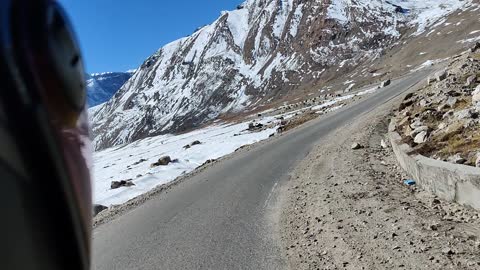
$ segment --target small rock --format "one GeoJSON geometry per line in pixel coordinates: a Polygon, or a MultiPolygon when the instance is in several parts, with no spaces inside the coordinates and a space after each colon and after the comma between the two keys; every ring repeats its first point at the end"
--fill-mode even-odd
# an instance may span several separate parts
{"type": "Polygon", "coordinates": [[[94,217],[104,210],[109,208],[103,205],[98,204],[94,204],[93,209],[93,215],[94,217]]]}
{"type": "Polygon", "coordinates": [[[447,75],[447,72],[444,70],[440,71],[435,74],[435,79],[439,82],[444,81],[442,80],[446,79],[447,75]]]}
{"type": "Polygon", "coordinates": [[[444,248],[443,250],[442,248],[442,253],[446,255],[452,255],[456,253],[450,248],[444,248]]]}
{"type": "Polygon", "coordinates": [[[416,144],[420,144],[426,142],[428,133],[426,132],[428,131],[423,131],[419,133],[415,136],[414,141],[416,144]]]}
{"type": "Polygon", "coordinates": [[[121,182],[123,185],[123,186],[127,187],[136,185],[132,182],[132,179],[128,179],[130,180],[125,180],[124,184],[122,180],[121,182]]]}
{"type": "Polygon", "coordinates": [[[480,85],[478,85],[472,93],[472,102],[475,103],[479,102],[480,100],[480,85]]]}
{"type": "Polygon", "coordinates": [[[453,97],[449,97],[446,102],[446,103],[450,108],[454,107],[457,102],[457,98],[453,97]]]}
{"type": "Polygon", "coordinates": [[[448,162],[449,161],[456,164],[464,164],[467,160],[460,156],[460,154],[457,154],[453,156],[448,158],[448,162]]]}
{"type": "Polygon", "coordinates": [[[364,148],[362,145],[356,142],[352,144],[351,148],[352,150],[356,150],[364,148]]]}
{"type": "Polygon", "coordinates": [[[164,156],[160,158],[157,162],[152,164],[151,167],[165,166],[172,162],[172,161],[170,157],[171,156],[164,156]]]}
{"type": "Polygon", "coordinates": [[[111,183],[111,189],[117,189],[121,187],[127,187],[136,185],[132,182],[132,179],[127,179],[129,180],[113,181],[111,183]]]}
{"type": "Polygon", "coordinates": [[[411,131],[409,135],[413,138],[415,138],[419,133],[424,132],[428,132],[428,127],[426,126],[418,126],[420,127],[416,127],[413,131],[411,131]]]}
{"type": "Polygon", "coordinates": [[[382,139],[381,142],[381,147],[385,149],[389,147],[388,146],[386,142],[382,139]]]}
{"type": "Polygon", "coordinates": [[[442,104],[437,107],[437,111],[443,111],[447,109],[450,109],[451,108],[448,104],[444,103],[442,104]]]}
{"type": "Polygon", "coordinates": [[[119,181],[112,181],[111,184],[111,189],[116,189],[121,187],[121,182],[119,181]]]}
{"type": "Polygon", "coordinates": [[[439,199],[435,198],[431,201],[430,205],[432,206],[439,205],[441,202],[439,199]]]}
{"type": "Polygon", "coordinates": [[[476,167],[480,167],[480,152],[479,154],[478,152],[477,157],[475,164],[476,167]]]}
{"type": "Polygon", "coordinates": [[[455,118],[462,120],[467,119],[471,119],[472,117],[472,113],[470,109],[465,109],[463,110],[462,110],[455,112],[454,113],[455,118]]]}
{"type": "Polygon", "coordinates": [[[198,145],[202,144],[200,141],[196,140],[194,141],[193,142],[189,144],[184,146],[183,148],[186,149],[188,149],[196,145],[198,145]]]}
{"type": "Polygon", "coordinates": [[[416,129],[418,128],[426,126],[424,124],[420,119],[416,119],[415,122],[414,120],[410,126],[412,129],[416,129]]]}
{"type": "Polygon", "coordinates": [[[445,119],[450,117],[454,115],[454,111],[452,110],[451,110],[447,111],[447,112],[443,114],[442,119],[445,119]]]}
{"type": "Polygon", "coordinates": [[[422,107],[426,107],[430,105],[430,104],[427,100],[423,99],[419,102],[419,105],[422,107]]]}
{"type": "Polygon", "coordinates": [[[263,124],[259,123],[255,123],[251,122],[253,123],[249,123],[248,128],[249,131],[256,131],[261,129],[265,126],[263,124]]]}
{"type": "Polygon", "coordinates": [[[407,100],[413,97],[414,95],[414,93],[409,93],[405,96],[404,100],[407,100]]]}
{"type": "Polygon", "coordinates": [[[471,48],[471,52],[473,53],[477,51],[479,48],[480,50],[480,42],[478,42],[471,48]]]}
{"type": "Polygon", "coordinates": [[[196,140],[194,141],[190,144],[191,146],[198,145],[202,144],[200,141],[196,140]]]}
{"type": "Polygon", "coordinates": [[[473,76],[469,76],[466,81],[465,86],[467,87],[473,85],[471,84],[477,81],[477,76],[475,75],[471,75],[473,76]]]}
{"type": "Polygon", "coordinates": [[[398,126],[400,127],[409,123],[410,119],[411,118],[407,116],[405,117],[401,120],[398,122],[398,126]]]}
{"type": "Polygon", "coordinates": [[[459,91],[453,90],[451,90],[446,93],[448,96],[454,97],[457,97],[462,95],[459,91]]]}
{"type": "Polygon", "coordinates": [[[215,159],[210,159],[206,161],[202,164],[202,166],[213,163],[217,160],[215,159]]]}
{"type": "Polygon", "coordinates": [[[146,161],[148,160],[141,158],[143,159],[141,159],[138,161],[134,163],[133,164],[133,165],[137,165],[146,161]]]}
{"type": "Polygon", "coordinates": [[[400,104],[399,109],[399,111],[402,111],[406,108],[412,105],[415,102],[412,100],[408,100],[404,101],[400,104]]]}
{"type": "Polygon", "coordinates": [[[480,113],[480,102],[477,102],[474,107],[474,109],[476,113],[480,113]]]}

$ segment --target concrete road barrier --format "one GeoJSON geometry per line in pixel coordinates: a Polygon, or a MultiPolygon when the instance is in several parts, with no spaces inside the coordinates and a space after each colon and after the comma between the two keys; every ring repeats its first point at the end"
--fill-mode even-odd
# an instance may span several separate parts
{"type": "Polygon", "coordinates": [[[432,193],[445,200],[454,202],[480,210],[480,168],[463,165],[454,164],[429,158],[416,153],[409,145],[402,143],[400,134],[396,130],[396,125],[393,119],[389,127],[388,135],[390,140],[396,157],[400,165],[416,182],[418,186],[432,193]]]}

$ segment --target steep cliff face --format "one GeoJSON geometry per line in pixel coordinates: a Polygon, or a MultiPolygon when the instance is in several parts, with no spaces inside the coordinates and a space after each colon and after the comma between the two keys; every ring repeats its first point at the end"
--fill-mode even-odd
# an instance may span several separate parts
{"type": "Polygon", "coordinates": [[[133,75],[134,71],[128,71],[126,72],[111,72],[88,74],[86,75],[87,83],[87,100],[89,107],[96,106],[105,102],[109,100],[121,87],[133,75]]]}
{"type": "Polygon", "coordinates": [[[248,0],[233,11],[223,12],[215,22],[196,31],[190,36],[168,44],[146,60],[127,83],[117,92],[111,100],[95,111],[93,117],[94,144],[97,149],[130,142],[142,138],[169,132],[180,132],[207,122],[223,114],[234,113],[279,99],[304,86],[314,86],[364,62],[379,57],[384,49],[394,45],[395,41],[408,30],[410,35],[420,34],[428,27],[442,20],[446,15],[468,3],[460,0],[393,0],[389,1],[379,0],[363,1],[343,0],[248,0]]]}

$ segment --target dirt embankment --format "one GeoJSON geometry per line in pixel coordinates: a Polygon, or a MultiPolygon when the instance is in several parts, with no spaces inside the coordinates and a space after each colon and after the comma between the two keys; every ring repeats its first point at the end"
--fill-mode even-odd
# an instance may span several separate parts
{"type": "Polygon", "coordinates": [[[408,178],[399,168],[390,147],[382,147],[381,142],[385,137],[391,107],[390,103],[364,116],[353,124],[337,130],[316,147],[295,171],[286,186],[281,199],[284,208],[281,219],[283,250],[292,269],[480,269],[480,221],[478,212],[442,201],[413,187],[406,186],[403,181],[408,178]],[[351,150],[353,142],[359,142],[364,148],[351,150]]]}

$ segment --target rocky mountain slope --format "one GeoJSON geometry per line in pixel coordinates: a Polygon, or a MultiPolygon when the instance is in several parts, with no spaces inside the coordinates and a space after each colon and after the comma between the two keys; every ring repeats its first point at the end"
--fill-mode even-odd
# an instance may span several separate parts
{"type": "Polygon", "coordinates": [[[397,124],[397,130],[401,133],[404,142],[409,144],[420,154],[433,158],[454,163],[480,167],[480,138],[479,127],[480,121],[479,117],[480,111],[480,43],[476,43],[470,50],[453,58],[445,70],[440,71],[429,79],[428,84],[418,92],[408,95],[402,103],[396,116],[397,124]]]}
{"type": "MultiPolygon", "coordinates": [[[[445,22],[447,15],[471,4],[470,0],[379,0],[365,1],[343,0],[248,0],[233,11],[223,12],[215,22],[198,30],[191,35],[166,45],[145,61],[129,81],[105,104],[92,114],[95,149],[99,149],[130,142],[146,137],[173,132],[181,132],[203,124],[224,115],[230,115],[284,99],[299,89],[321,87],[324,82],[355,69],[360,65],[382,57],[386,49],[399,45],[397,41],[404,36],[413,37],[420,35],[430,28],[445,22]]],[[[375,71],[364,68],[363,74],[375,77],[375,71]]]]}
{"type": "Polygon", "coordinates": [[[96,106],[103,103],[107,101],[122,87],[124,83],[130,79],[134,72],[135,71],[128,71],[126,72],[111,72],[88,74],[86,75],[87,83],[87,102],[90,107],[96,106]]]}

